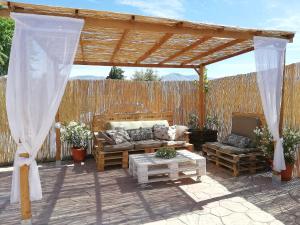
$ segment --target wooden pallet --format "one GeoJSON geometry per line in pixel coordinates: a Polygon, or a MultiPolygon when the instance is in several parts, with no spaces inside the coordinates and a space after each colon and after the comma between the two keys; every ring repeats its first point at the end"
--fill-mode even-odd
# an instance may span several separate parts
{"type": "Polygon", "coordinates": [[[139,184],[151,183],[160,181],[175,180],[183,178],[192,177],[196,176],[199,181],[201,176],[206,174],[206,161],[204,157],[198,155],[187,150],[179,150],[178,154],[175,158],[169,159],[163,159],[155,157],[154,153],[134,155],[129,156],[129,170],[130,174],[137,178],[139,184]]]}
{"type": "MultiPolygon", "coordinates": [[[[149,153],[153,153],[159,149],[160,148],[145,148],[143,149],[139,149],[125,150],[112,152],[96,151],[94,155],[95,158],[97,163],[97,167],[98,171],[104,171],[105,167],[108,166],[118,165],[122,165],[122,168],[128,168],[128,155],[134,154],[149,153]]],[[[179,150],[185,149],[191,151],[193,151],[193,145],[188,143],[184,146],[170,146],[168,147],[173,147],[174,149],[179,150]]]]}
{"type": "Polygon", "coordinates": [[[252,174],[265,170],[267,166],[265,158],[262,152],[259,151],[255,152],[245,153],[241,154],[229,153],[223,151],[219,149],[213,148],[205,145],[204,144],[203,149],[204,154],[208,160],[209,161],[214,163],[219,167],[231,172],[234,176],[238,176],[243,173],[252,173],[252,174]]]}

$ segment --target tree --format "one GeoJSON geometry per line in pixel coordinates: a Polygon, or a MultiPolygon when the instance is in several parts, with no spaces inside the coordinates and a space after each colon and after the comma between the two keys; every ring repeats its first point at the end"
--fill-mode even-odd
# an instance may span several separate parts
{"type": "Polygon", "coordinates": [[[133,76],[132,80],[139,81],[160,81],[161,79],[153,69],[146,69],[145,73],[143,70],[139,71],[135,71],[135,74],[134,72],[133,76]]]}
{"type": "Polygon", "coordinates": [[[14,28],[14,24],[13,20],[5,18],[0,18],[0,64],[0,76],[5,75],[7,74],[9,59],[10,52],[13,34],[14,28]]]}
{"type": "Polygon", "coordinates": [[[110,71],[108,77],[107,75],[106,79],[116,79],[123,80],[125,79],[124,72],[122,69],[115,66],[113,66],[110,71]]]}

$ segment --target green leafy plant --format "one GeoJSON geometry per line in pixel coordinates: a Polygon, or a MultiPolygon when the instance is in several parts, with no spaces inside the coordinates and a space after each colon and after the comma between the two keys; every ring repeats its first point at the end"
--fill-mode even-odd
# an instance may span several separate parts
{"type": "Polygon", "coordinates": [[[121,68],[114,66],[113,66],[110,71],[108,77],[107,75],[106,79],[114,79],[123,80],[125,79],[124,72],[121,68]]]}
{"type": "Polygon", "coordinates": [[[170,159],[176,157],[177,153],[175,149],[174,148],[166,147],[162,147],[160,148],[156,151],[155,156],[159,158],[170,159]]]}
{"type": "Polygon", "coordinates": [[[75,148],[79,149],[84,148],[82,149],[87,149],[88,145],[88,141],[92,138],[92,133],[84,123],[80,123],[73,121],[71,121],[71,122],[65,125],[62,124],[60,128],[61,134],[61,140],[70,144],[75,148]]]}
{"type": "Polygon", "coordinates": [[[199,123],[199,119],[198,115],[194,113],[190,113],[189,116],[188,127],[191,129],[198,129],[200,128],[199,123]]]}
{"type": "Polygon", "coordinates": [[[12,41],[13,34],[14,28],[14,23],[12,19],[4,18],[0,18],[0,64],[0,77],[1,75],[5,75],[7,74],[9,59],[10,52],[12,41]]]}
{"type": "Polygon", "coordinates": [[[157,72],[152,69],[146,69],[145,73],[143,70],[139,71],[135,71],[133,75],[132,80],[139,81],[161,81],[161,78],[158,76],[157,72]]]}
{"type": "Polygon", "coordinates": [[[295,164],[297,146],[300,142],[300,132],[298,131],[293,130],[289,128],[287,128],[283,130],[283,145],[285,162],[288,164],[295,164]]]}
{"type": "Polygon", "coordinates": [[[273,159],[274,151],[274,143],[273,138],[268,128],[266,127],[258,128],[257,126],[255,130],[254,128],[255,140],[255,144],[257,147],[258,148],[263,151],[265,156],[270,159],[273,159]]]}
{"type": "Polygon", "coordinates": [[[218,130],[219,124],[218,118],[215,116],[211,116],[209,115],[206,117],[205,126],[204,128],[208,130],[218,130]]]}
{"type": "MultiPolygon", "coordinates": [[[[285,162],[288,164],[294,164],[296,158],[296,154],[297,146],[300,142],[300,132],[294,130],[290,128],[285,128],[283,131],[283,145],[285,162]]],[[[267,158],[272,159],[273,159],[274,153],[274,142],[273,137],[267,127],[263,127],[261,128],[257,128],[254,130],[255,136],[255,140],[257,147],[263,151],[267,158]]]]}

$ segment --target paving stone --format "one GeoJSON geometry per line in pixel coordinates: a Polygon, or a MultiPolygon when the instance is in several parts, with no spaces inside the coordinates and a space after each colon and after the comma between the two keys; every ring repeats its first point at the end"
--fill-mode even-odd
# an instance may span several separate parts
{"type": "Polygon", "coordinates": [[[249,217],[243,213],[234,213],[227,216],[223,217],[222,216],[222,220],[225,225],[248,225],[251,221],[249,217]]]}
{"type": "Polygon", "coordinates": [[[245,212],[249,209],[242,204],[238,202],[229,201],[231,200],[229,199],[225,201],[221,201],[220,203],[220,207],[221,206],[233,212],[245,212]]]}
{"type": "Polygon", "coordinates": [[[276,219],[271,215],[263,211],[251,210],[252,211],[248,211],[247,214],[253,221],[259,222],[263,222],[265,223],[270,222],[276,219]]]}
{"type": "Polygon", "coordinates": [[[225,208],[220,206],[221,207],[217,207],[213,208],[210,210],[211,214],[221,217],[226,216],[232,213],[233,212],[225,208]]]}
{"type": "MultiPolygon", "coordinates": [[[[218,168],[208,162],[208,175],[202,177],[202,183],[197,183],[190,179],[185,179],[175,182],[164,182],[154,183],[146,188],[139,187],[134,179],[124,169],[109,169],[101,173],[96,171],[94,160],[88,159],[84,165],[74,167],[73,162],[63,162],[63,166],[57,167],[52,163],[44,163],[40,169],[43,192],[43,199],[32,203],[33,223],[38,224],[68,225],[73,224],[94,224],[111,225],[124,224],[133,225],[137,224],[162,225],[184,225],[202,224],[209,225],[213,224],[248,225],[265,225],[300,224],[300,180],[296,179],[277,188],[272,186],[270,173],[265,173],[234,178],[223,172],[218,168]]],[[[19,204],[9,204],[10,187],[12,170],[0,168],[0,224],[11,225],[20,223],[19,204]]]]}

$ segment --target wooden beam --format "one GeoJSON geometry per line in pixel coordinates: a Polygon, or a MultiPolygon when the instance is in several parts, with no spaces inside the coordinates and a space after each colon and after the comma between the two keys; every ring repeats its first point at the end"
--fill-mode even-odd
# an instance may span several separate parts
{"type": "Polygon", "coordinates": [[[116,47],[114,49],[113,53],[111,57],[111,60],[109,61],[113,62],[115,57],[120,49],[122,45],[122,44],[124,41],[129,31],[128,29],[125,29],[121,37],[116,45],[116,47]]]}
{"type": "Polygon", "coordinates": [[[284,56],[284,67],[283,71],[282,92],[281,97],[280,114],[279,127],[279,131],[280,137],[282,137],[283,131],[284,115],[284,110],[285,106],[284,108],[285,100],[285,67],[286,55],[286,51],[285,49],[284,56]]]}
{"type": "Polygon", "coordinates": [[[145,54],[140,57],[136,60],[136,64],[140,64],[139,63],[147,58],[158,49],[166,42],[171,38],[173,34],[167,33],[166,33],[159,41],[154,44],[154,46],[146,52],[145,53],[145,54]]]}
{"type": "Polygon", "coordinates": [[[84,51],[84,46],[83,48],[84,45],[82,39],[82,34],[80,37],[80,42],[79,40],[80,44],[79,42],[80,46],[81,54],[82,57],[81,57],[83,61],[85,60],[84,51]]]}
{"type": "Polygon", "coordinates": [[[205,93],[205,66],[201,65],[199,66],[199,70],[195,69],[199,76],[199,124],[200,128],[204,128],[205,124],[206,113],[205,106],[205,98],[206,100],[205,93]]]}
{"type": "MultiPolygon", "coordinates": [[[[293,40],[294,33],[290,32],[286,32],[282,31],[282,34],[275,34],[269,31],[249,29],[235,29],[231,27],[227,27],[223,26],[213,25],[203,27],[199,26],[200,25],[192,27],[188,24],[194,24],[192,23],[186,23],[187,25],[186,27],[184,22],[180,22],[184,25],[180,27],[169,26],[168,24],[156,23],[140,21],[131,21],[131,19],[125,20],[109,18],[105,19],[101,18],[89,17],[84,16],[86,15],[81,15],[79,10],[77,18],[81,18],[85,20],[85,26],[91,26],[97,29],[102,28],[108,28],[137,30],[142,31],[159,32],[175,34],[188,34],[202,36],[211,36],[224,38],[247,39],[251,39],[255,36],[275,37],[293,40]]],[[[58,13],[54,13],[55,11],[59,12],[60,7],[48,7],[44,10],[42,12],[38,12],[30,7],[30,4],[14,3],[10,3],[17,6],[14,10],[15,12],[48,15],[55,16],[72,17],[76,16],[72,14],[58,13]]],[[[8,9],[0,9],[3,10],[10,10],[8,9]]]]}
{"type": "Polygon", "coordinates": [[[232,54],[221,57],[220,58],[214,59],[203,64],[204,65],[206,66],[207,65],[215,63],[226,59],[230,58],[246,53],[254,50],[254,47],[250,47],[250,48],[245,49],[232,54]]]}
{"type": "Polygon", "coordinates": [[[226,48],[242,42],[246,40],[243,39],[237,39],[229,42],[216,47],[206,52],[200,54],[190,59],[183,62],[182,65],[188,64],[194,61],[199,60],[205,57],[214,53],[225,49],[226,48]]]}
{"type": "Polygon", "coordinates": [[[106,66],[112,66],[129,67],[146,67],[163,68],[196,68],[194,67],[199,65],[187,65],[169,64],[161,64],[163,65],[157,64],[145,64],[127,63],[122,63],[104,62],[98,62],[80,61],[75,61],[74,64],[81,65],[89,65],[106,66]]]}
{"type": "Polygon", "coordinates": [[[176,53],[172,55],[166,59],[160,62],[159,64],[163,64],[174,59],[188,51],[189,51],[195,48],[201,44],[205,42],[210,39],[212,38],[210,37],[203,37],[196,41],[192,44],[184,48],[176,53]]]}
{"type": "MultiPolygon", "coordinates": [[[[55,159],[57,162],[61,161],[61,142],[60,137],[61,135],[60,130],[59,128],[55,128],[56,136],[56,154],[55,159]]],[[[56,123],[60,122],[59,113],[59,109],[57,113],[56,112],[55,121],[56,123]]]]}
{"type": "MultiPolygon", "coordinates": [[[[29,166],[25,164],[21,166],[20,167],[20,193],[21,213],[21,217],[23,221],[26,221],[31,220],[32,215],[31,214],[31,204],[30,199],[29,180],[29,166]]],[[[29,158],[29,154],[27,153],[23,153],[19,155],[19,157],[28,158],[29,158]]]]}

